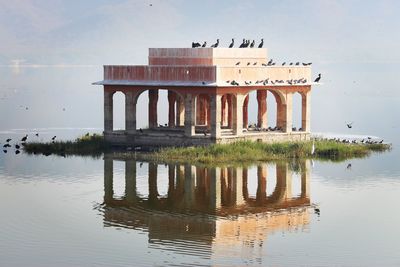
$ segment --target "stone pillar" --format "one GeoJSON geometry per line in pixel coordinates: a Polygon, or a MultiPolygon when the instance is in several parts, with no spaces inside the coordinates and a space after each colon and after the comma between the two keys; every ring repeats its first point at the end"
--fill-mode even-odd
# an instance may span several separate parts
{"type": "Polygon", "coordinates": [[[196,167],[192,165],[188,164],[185,164],[184,171],[185,169],[185,182],[184,189],[185,187],[184,194],[184,199],[185,207],[188,208],[192,207],[195,203],[194,202],[195,180],[196,167]]]}
{"type": "Polygon", "coordinates": [[[228,112],[228,128],[232,129],[233,123],[233,99],[232,94],[228,94],[227,96],[228,112]]]}
{"type": "Polygon", "coordinates": [[[104,157],[104,202],[107,203],[113,199],[113,159],[104,157]]]}
{"type": "Polygon", "coordinates": [[[155,128],[159,125],[157,125],[158,121],[157,116],[157,111],[158,93],[158,89],[154,89],[156,90],[150,90],[148,91],[149,97],[149,128],[155,128]]]}
{"type": "Polygon", "coordinates": [[[104,132],[107,133],[112,132],[113,130],[113,95],[115,92],[104,89],[104,132]]]}
{"type": "Polygon", "coordinates": [[[211,120],[211,115],[210,117],[211,112],[211,108],[209,99],[207,97],[206,101],[205,110],[205,124],[207,125],[207,129],[210,130],[211,120]]]}
{"type": "Polygon", "coordinates": [[[301,94],[302,98],[302,130],[306,132],[310,132],[310,118],[311,110],[310,112],[311,106],[311,91],[309,91],[301,94]]]}
{"type": "MultiPolygon", "coordinates": [[[[172,201],[174,200],[175,184],[175,165],[171,164],[169,164],[168,167],[168,194],[168,201],[172,201]]],[[[173,204],[175,203],[170,203],[173,204]]]]}
{"type": "Polygon", "coordinates": [[[183,126],[184,124],[185,106],[185,105],[184,101],[182,97],[177,97],[177,105],[176,122],[176,126],[183,126]]]}
{"type": "Polygon", "coordinates": [[[125,163],[125,196],[128,203],[135,203],[136,201],[136,161],[132,160],[126,160],[125,163]]]}
{"type": "Polygon", "coordinates": [[[171,91],[168,91],[168,95],[169,111],[168,116],[169,114],[168,125],[170,127],[174,127],[175,125],[175,107],[176,97],[176,93],[171,91]]]}
{"type": "Polygon", "coordinates": [[[293,108],[293,93],[287,93],[286,96],[286,102],[284,116],[285,114],[284,127],[283,126],[285,133],[292,132],[292,128],[293,124],[292,120],[293,108]]]}
{"type": "Polygon", "coordinates": [[[210,175],[210,207],[214,209],[219,209],[221,206],[221,169],[218,167],[214,167],[216,168],[211,168],[209,169],[210,175]]]}
{"type": "Polygon", "coordinates": [[[184,122],[185,131],[185,135],[189,137],[195,135],[195,99],[193,95],[189,94],[188,94],[186,95],[185,96],[185,119],[184,117],[185,123],[184,122]]]}
{"type": "Polygon", "coordinates": [[[249,95],[248,95],[244,98],[243,109],[243,127],[246,128],[248,127],[248,109],[249,95]]]}
{"type": "Polygon", "coordinates": [[[304,160],[301,164],[301,197],[309,199],[310,197],[310,170],[311,172],[310,160],[304,160]]]}
{"type": "Polygon", "coordinates": [[[261,204],[262,203],[266,201],[267,197],[267,168],[266,164],[262,164],[257,167],[257,174],[258,182],[257,187],[256,198],[257,202],[261,204]]]}
{"type": "Polygon", "coordinates": [[[135,96],[134,92],[130,91],[129,91],[125,93],[125,128],[128,133],[133,134],[136,132],[136,105],[135,96]]]}
{"type": "Polygon", "coordinates": [[[265,90],[257,90],[257,94],[258,110],[258,127],[263,128],[267,128],[267,103],[266,99],[267,95],[267,91],[265,90]]]}
{"type": "Polygon", "coordinates": [[[236,167],[232,169],[235,173],[235,177],[236,183],[235,185],[236,189],[236,205],[240,205],[244,204],[243,184],[243,171],[242,167],[236,167]]]}
{"type": "Polygon", "coordinates": [[[276,196],[275,201],[278,201],[275,203],[280,203],[292,197],[292,173],[289,169],[288,167],[288,163],[277,163],[276,166],[276,175],[277,181],[275,189],[277,192],[276,196]]]}
{"type": "Polygon", "coordinates": [[[226,107],[227,99],[227,95],[223,95],[221,98],[221,126],[225,126],[226,124],[226,107]]]}
{"type": "Polygon", "coordinates": [[[149,195],[148,198],[150,202],[157,202],[158,198],[157,179],[157,173],[158,165],[155,163],[149,162],[148,167],[149,167],[148,174],[149,195]]]}
{"type": "Polygon", "coordinates": [[[210,101],[211,113],[210,111],[211,119],[211,136],[214,138],[220,138],[221,134],[221,95],[215,94],[210,97],[210,101]]]}
{"type": "Polygon", "coordinates": [[[244,95],[237,94],[234,99],[233,104],[233,131],[235,135],[239,136],[243,134],[243,107],[244,95]]]}

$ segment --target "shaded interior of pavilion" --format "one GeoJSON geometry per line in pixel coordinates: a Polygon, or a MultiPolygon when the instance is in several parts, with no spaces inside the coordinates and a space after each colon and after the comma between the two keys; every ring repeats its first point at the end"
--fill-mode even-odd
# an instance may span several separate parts
{"type": "MultiPolygon", "coordinates": [[[[121,132],[140,134],[148,132],[167,132],[184,133],[188,122],[193,126],[194,130],[191,135],[206,137],[210,135],[212,123],[212,95],[205,93],[194,94],[192,98],[192,104],[185,100],[186,96],[175,90],[167,89],[146,89],[137,93],[121,90],[115,90],[105,94],[105,117],[105,130],[116,133],[121,132]],[[124,103],[125,127],[116,127],[113,122],[114,118],[113,113],[116,93],[123,97],[124,103]],[[139,117],[147,117],[147,123],[140,127],[135,126],[139,117]],[[160,98],[166,95],[166,105],[160,110],[160,98]],[[141,109],[137,108],[141,101],[147,102],[147,107],[141,109]],[[166,122],[160,123],[160,111],[162,116],[168,114],[166,122]]],[[[277,89],[269,89],[253,90],[242,97],[242,101],[238,101],[236,94],[230,93],[220,95],[216,101],[220,101],[220,113],[218,117],[221,136],[237,135],[235,127],[241,119],[241,135],[260,133],[268,134],[294,132],[309,132],[309,94],[300,91],[292,93],[292,97],[289,102],[286,96],[277,89]],[[293,99],[296,95],[300,99],[297,108],[293,107],[293,99]],[[250,120],[250,110],[255,110],[256,117],[250,120]],[[300,117],[296,126],[293,122],[293,116],[300,117]],[[272,98],[273,105],[267,105],[267,97],[272,98]],[[271,119],[269,113],[276,117],[271,119]],[[297,110],[296,114],[292,114],[293,110],[297,110]]]]}

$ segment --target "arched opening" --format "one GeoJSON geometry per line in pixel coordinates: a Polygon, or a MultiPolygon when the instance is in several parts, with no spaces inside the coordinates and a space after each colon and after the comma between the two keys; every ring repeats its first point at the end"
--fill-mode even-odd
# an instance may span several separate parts
{"type": "Polygon", "coordinates": [[[277,126],[277,102],[274,95],[269,91],[267,91],[267,126],[269,129],[274,128],[277,126]]]}
{"type": "Polygon", "coordinates": [[[280,92],[272,90],[256,90],[249,93],[246,97],[243,104],[243,127],[250,131],[280,131],[284,130],[283,128],[285,113],[284,115],[285,110],[284,106],[283,97],[280,92]]]}
{"type": "Polygon", "coordinates": [[[195,127],[197,132],[202,132],[209,131],[211,126],[211,113],[210,96],[206,94],[200,94],[196,96],[195,101],[195,127]]]}
{"type": "Polygon", "coordinates": [[[297,92],[293,94],[292,105],[292,123],[291,128],[292,126],[292,131],[302,131],[302,97],[300,93],[297,92]]]}
{"type": "Polygon", "coordinates": [[[137,113],[136,121],[138,129],[169,129],[178,128],[184,125],[184,101],[181,95],[171,90],[161,89],[150,89],[142,92],[136,97],[137,113]]]}
{"type": "Polygon", "coordinates": [[[113,130],[125,130],[125,101],[126,101],[124,92],[118,91],[113,94],[113,130]]]}
{"type": "Polygon", "coordinates": [[[235,116],[236,106],[235,95],[231,94],[223,94],[221,98],[221,128],[224,129],[233,129],[236,120],[235,116]]]}

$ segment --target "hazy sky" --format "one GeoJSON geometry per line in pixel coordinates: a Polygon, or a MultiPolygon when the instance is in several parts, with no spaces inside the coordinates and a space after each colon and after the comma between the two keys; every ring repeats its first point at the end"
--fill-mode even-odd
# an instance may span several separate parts
{"type": "MultiPolygon", "coordinates": [[[[102,88],[90,84],[102,79],[102,64],[147,64],[148,47],[189,47],[192,41],[213,43],[219,37],[223,46],[227,46],[233,37],[239,44],[242,38],[259,40],[263,37],[269,54],[276,62],[291,61],[312,61],[313,76],[321,72],[323,85],[314,87],[312,95],[312,131],[348,132],[345,122],[355,121],[352,133],[399,136],[400,132],[397,115],[400,111],[400,92],[398,85],[400,29],[400,1],[332,1],[325,0],[284,1],[204,0],[200,1],[178,0],[140,0],[135,1],[77,0],[40,0],[0,0],[0,115],[0,129],[47,127],[103,127],[103,99],[102,88]],[[95,65],[94,67],[76,68],[37,68],[41,65],[95,65]],[[21,60],[22,64],[34,64],[36,68],[8,68],[16,60],[21,60]]],[[[138,124],[146,125],[146,101],[140,102],[139,107],[138,124]]],[[[254,104],[250,104],[250,122],[255,121],[256,115],[254,104]]],[[[116,108],[117,125],[123,125],[123,119],[118,121],[124,109],[116,108]]],[[[161,111],[159,123],[166,123],[166,112],[161,111]]],[[[166,107],[165,97],[160,102],[159,110],[166,107]]],[[[295,113],[300,110],[296,99],[295,113]]],[[[257,103],[254,97],[250,102],[257,103]]],[[[294,114],[295,121],[299,114],[294,114]]]]}
{"type": "Polygon", "coordinates": [[[40,64],[61,64],[146,63],[147,47],[187,47],[193,41],[207,40],[211,44],[218,36],[226,46],[233,36],[238,41],[245,37],[251,39],[265,38],[267,46],[272,54],[283,60],[287,58],[322,62],[400,62],[400,55],[396,53],[400,39],[398,32],[400,25],[398,15],[400,8],[400,1],[359,1],[355,0],[335,1],[331,0],[305,1],[278,1],[208,0],[197,1],[179,0],[142,0],[132,1],[116,0],[112,1],[98,0],[46,0],[0,0],[0,63],[7,64],[13,59],[25,59],[27,63],[40,64]]]}

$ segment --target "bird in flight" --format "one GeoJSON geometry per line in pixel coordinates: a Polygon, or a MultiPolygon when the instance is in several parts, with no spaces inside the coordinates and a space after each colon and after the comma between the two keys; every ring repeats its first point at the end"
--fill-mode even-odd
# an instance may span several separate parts
{"type": "Polygon", "coordinates": [[[349,123],[346,123],[346,124],[348,128],[352,128],[353,126],[352,127],[353,122],[349,123]]]}

